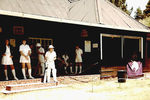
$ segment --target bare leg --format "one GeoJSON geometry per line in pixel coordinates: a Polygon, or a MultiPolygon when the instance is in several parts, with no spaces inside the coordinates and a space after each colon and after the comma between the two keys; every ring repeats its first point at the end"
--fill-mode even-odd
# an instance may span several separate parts
{"type": "Polygon", "coordinates": [[[42,62],[41,64],[42,72],[41,76],[45,75],[44,74],[44,63],[42,62]]]}

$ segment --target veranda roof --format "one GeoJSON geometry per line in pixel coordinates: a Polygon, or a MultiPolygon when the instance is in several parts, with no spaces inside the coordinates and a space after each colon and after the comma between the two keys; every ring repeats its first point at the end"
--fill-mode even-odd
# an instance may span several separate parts
{"type": "Polygon", "coordinates": [[[148,27],[145,26],[134,19],[122,11],[107,0],[0,0],[0,14],[3,15],[7,15],[20,17],[38,19],[43,20],[60,22],[67,23],[78,24],[91,26],[102,27],[112,28],[126,30],[135,31],[150,32],[148,27]]]}

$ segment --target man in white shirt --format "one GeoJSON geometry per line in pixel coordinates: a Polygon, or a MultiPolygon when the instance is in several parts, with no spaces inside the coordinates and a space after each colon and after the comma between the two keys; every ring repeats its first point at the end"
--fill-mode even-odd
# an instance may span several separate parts
{"type": "Polygon", "coordinates": [[[42,77],[44,75],[44,62],[45,62],[44,53],[45,53],[45,51],[44,48],[41,47],[41,44],[39,43],[36,44],[36,47],[37,47],[37,53],[38,53],[38,66],[39,66],[39,69],[38,69],[39,70],[39,75],[41,74],[42,77]],[[43,69],[41,70],[41,69],[43,69]],[[42,73],[41,73],[42,72],[42,73]]]}
{"type": "Polygon", "coordinates": [[[76,53],[75,62],[76,63],[75,70],[75,74],[77,74],[77,73],[78,65],[80,69],[79,74],[82,73],[82,57],[83,53],[82,49],[79,48],[79,46],[76,46],[75,55],[76,53]]]}
{"type": "Polygon", "coordinates": [[[24,79],[27,79],[25,73],[25,66],[27,63],[28,70],[29,78],[33,79],[32,75],[31,74],[31,59],[30,61],[31,50],[29,46],[29,45],[26,44],[26,40],[23,40],[22,43],[22,45],[20,45],[19,50],[21,55],[20,58],[20,62],[22,65],[22,71],[24,79]]]}
{"type": "Polygon", "coordinates": [[[46,63],[46,68],[44,78],[44,83],[48,82],[49,84],[50,80],[51,70],[52,69],[53,78],[56,83],[57,81],[56,77],[56,73],[55,62],[54,62],[56,59],[56,51],[55,53],[53,45],[50,45],[49,47],[49,51],[47,51],[45,55],[46,63]]]}

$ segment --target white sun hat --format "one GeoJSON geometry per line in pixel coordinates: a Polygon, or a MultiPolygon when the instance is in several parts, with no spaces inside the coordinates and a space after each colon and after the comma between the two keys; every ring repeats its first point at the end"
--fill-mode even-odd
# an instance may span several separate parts
{"type": "Polygon", "coordinates": [[[37,42],[36,47],[41,47],[41,45],[42,44],[38,43],[37,42]]]}
{"type": "Polygon", "coordinates": [[[53,45],[49,45],[49,48],[54,48],[54,46],[53,45]]]}

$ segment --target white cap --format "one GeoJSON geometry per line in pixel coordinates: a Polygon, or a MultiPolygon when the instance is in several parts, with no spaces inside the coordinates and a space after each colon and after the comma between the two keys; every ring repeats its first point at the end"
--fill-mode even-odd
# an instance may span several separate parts
{"type": "Polygon", "coordinates": [[[54,48],[54,46],[53,45],[49,45],[49,48],[54,48]]]}
{"type": "Polygon", "coordinates": [[[42,44],[38,43],[37,42],[36,47],[41,47],[41,45],[42,44]]]}

